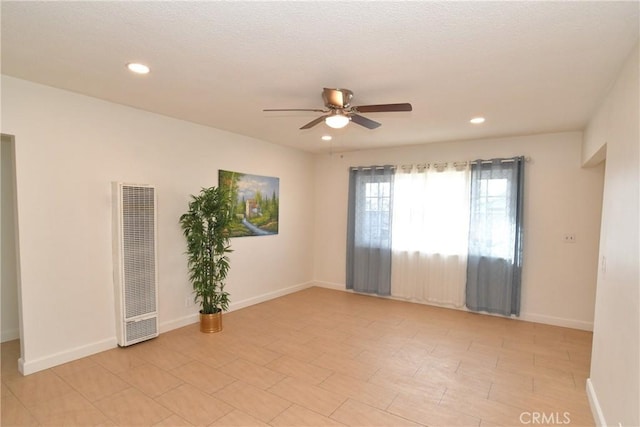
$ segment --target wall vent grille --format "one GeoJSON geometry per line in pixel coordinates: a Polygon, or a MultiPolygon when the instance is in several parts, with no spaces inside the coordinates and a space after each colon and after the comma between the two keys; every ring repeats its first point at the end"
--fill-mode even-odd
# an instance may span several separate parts
{"type": "Polygon", "coordinates": [[[154,312],[156,311],[155,279],[155,212],[154,199],[155,189],[151,187],[143,187],[123,186],[123,245],[125,296],[126,305],[125,317],[129,318],[154,312]]]}
{"type": "Polygon", "coordinates": [[[147,185],[134,185],[114,183],[114,277],[116,296],[116,313],[118,325],[118,343],[122,346],[157,336],[157,261],[156,238],[156,206],[155,187],[147,185]]]}
{"type": "Polygon", "coordinates": [[[130,344],[148,339],[148,337],[153,336],[157,336],[157,325],[156,318],[143,319],[143,320],[127,322],[126,325],[126,341],[130,344]]]}

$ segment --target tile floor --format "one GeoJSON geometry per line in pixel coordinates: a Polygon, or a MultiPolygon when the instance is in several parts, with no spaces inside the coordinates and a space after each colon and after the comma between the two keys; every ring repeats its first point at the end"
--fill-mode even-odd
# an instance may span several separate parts
{"type": "Polygon", "coordinates": [[[41,425],[116,426],[187,426],[191,425],[232,426],[268,425],[275,426],[385,426],[408,425],[447,426],[511,426],[551,424],[578,426],[594,426],[585,391],[585,381],[588,375],[592,333],[353,294],[319,288],[312,288],[224,315],[224,331],[218,334],[201,334],[196,324],[169,332],[153,340],[125,348],[118,348],[24,377],[15,370],[20,348],[17,341],[2,343],[1,426],[41,425]]]}

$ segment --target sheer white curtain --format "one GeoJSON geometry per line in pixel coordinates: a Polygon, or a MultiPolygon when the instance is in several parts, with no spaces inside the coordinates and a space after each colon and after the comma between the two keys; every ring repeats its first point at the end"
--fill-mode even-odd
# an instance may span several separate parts
{"type": "Polygon", "coordinates": [[[469,169],[467,165],[449,164],[437,164],[398,168],[396,172],[394,185],[391,295],[411,300],[461,307],[465,305],[465,293],[469,216],[469,169]]]}

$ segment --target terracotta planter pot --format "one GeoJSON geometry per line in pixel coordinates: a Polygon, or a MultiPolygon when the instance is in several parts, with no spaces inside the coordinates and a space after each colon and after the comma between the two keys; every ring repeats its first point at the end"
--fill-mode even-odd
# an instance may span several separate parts
{"type": "Polygon", "coordinates": [[[200,331],[204,333],[211,333],[220,332],[222,329],[222,312],[211,314],[206,314],[200,313],[200,331]]]}

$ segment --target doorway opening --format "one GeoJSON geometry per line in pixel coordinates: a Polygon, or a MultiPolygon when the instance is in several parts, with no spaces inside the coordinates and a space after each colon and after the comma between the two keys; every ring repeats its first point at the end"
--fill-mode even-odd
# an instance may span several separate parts
{"type": "Polygon", "coordinates": [[[21,337],[22,328],[20,287],[17,203],[15,148],[15,137],[11,135],[1,134],[0,157],[0,195],[1,199],[0,220],[0,247],[1,255],[0,274],[1,278],[0,287],[0,300],[1,304],[0,335],[2,363],[2,377],[15,375],[18,371],[19,359],[23,354],[23,341],[21,337]]]}

